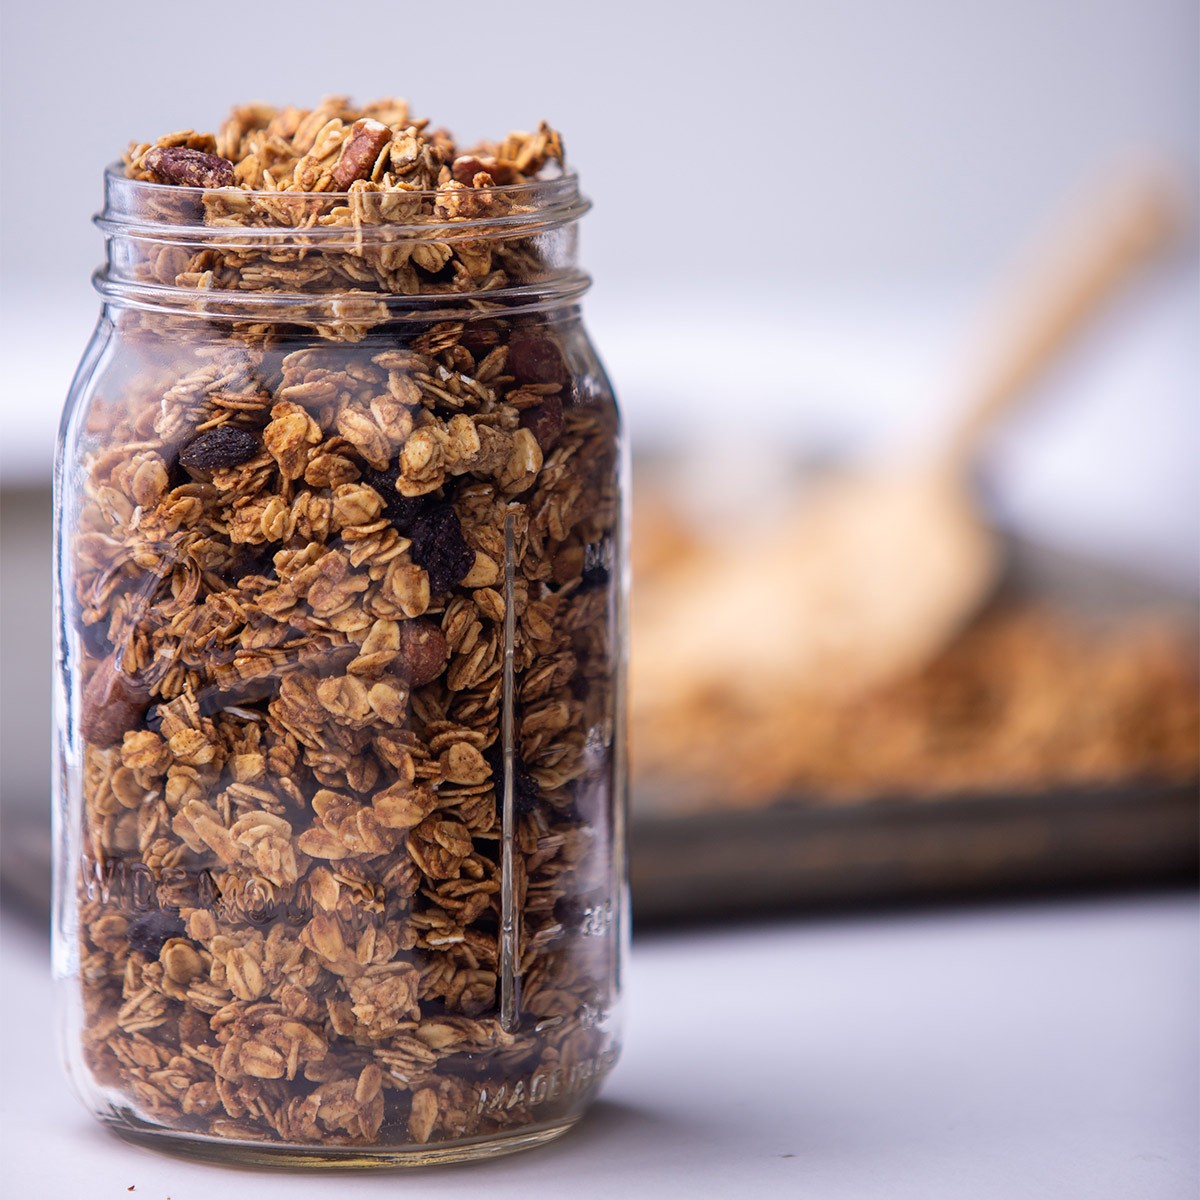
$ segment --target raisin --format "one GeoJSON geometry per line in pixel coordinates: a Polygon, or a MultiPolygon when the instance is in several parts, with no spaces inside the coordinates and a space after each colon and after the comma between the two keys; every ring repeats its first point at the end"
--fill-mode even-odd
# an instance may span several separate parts
{"type": "Polygon", "coordinates": [[[126,936],[130,951],[140,951],[150,957],[156,958],[168,940],[183,936],[185,932],[184,922],[180,918],[157,910],[139,918],[129,925],[126,936]]]}
{"type": "Polygon", "coordinates": [[[577,591],[584,592],[602,589],[607,587],[610,579],[610,573],[607,567],[601,564],[597,564],[588,567],[582,573],[581,582],[577,591]]]}
{"type": "Polygon", "coordinates": [[[384,470],[378,470],[365,466],[362,471],[362,480],[376,491],[384,501],[385,514],[399,532],[408,536],[417,519],[430,503],[425,497],[405,497],[397,490],[396,485],[399,475],[399,466],[390,466],[384,470]]]}
{"type": "MultiPolygon", "coordinates": [[[[530,815],[543,805],[543,797],[540,788],[519,756],[513,755],[514,810],[518,816],[530,815]]],[[[492,769],[493,779],[497,781],[498,788],[502,788],[504,771],[503,752],[499,739],[493,745],[483,752],[483,757],[492,769]]],[[[502,801],[503,797],[498,795],[498,799],[502,801]]]]}
{"type": "Polygon", "coordinates": [[[270,579],[275,577],[274,555],[276,547],[269,545],[258,548],[244,546],[230,564],[221,571],[221,575],[232,583],[254,577],[270,579]]]}
{"type": "Polygon", "coordinates": [[[520,332],[513,335],[509,342],[506,369],[522,384],[567,384],[568,374],[561,352],[555,343],[547,337],[529,332],[520,332]]]}
{"type": "Polygon", "coordinates": [[[573,896],[564,896],[556,902],[553,910],[555,919],[567,931],[573,932],[578,930],[583,923],[587,906],[581,898],[573,896]]]}
{"type": "Polygon", "coordinates": [[[482,358],[499,344],[502,330],[493,321],[480,320],[469,322],[464,330],[459,343],[478,359],[482,358]]]}
{"type": "Polygon", "coordinates": [[[444,593],[466,576],[475,564],[475,553],[464,539],[457,514],[448,503],[435,503],[424,508],[405,533],[412,539],[411,556],[414,562],[425,569],[429,576],[431,593],[437,594],[444,593]]]}
{"type": "Polygon", "coordinates": [[[200,434],[181,449],[179,456],[180,463],[186,468],[193,470],[210,470],[233,467],[255,458],[261,451],[261,442],[254,433],[229,425],[222,425],[200,434]]]}

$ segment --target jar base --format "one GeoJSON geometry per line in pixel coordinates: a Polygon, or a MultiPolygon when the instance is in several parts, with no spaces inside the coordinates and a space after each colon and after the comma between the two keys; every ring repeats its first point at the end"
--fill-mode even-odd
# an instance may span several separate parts
{"type": "Polygon", "coordinates": [[[550,1125],[531,1127],[505,1135],[490,1136],[441,1145],[414,1145],[407,1148],[385,1147],[309,1147],[213,1138],[154,1126],[139,1119],[132,1112],[116,1112],[100,1117],[104,1124],[123,1141],[168,1155],[217,1164],[279,1168],[318,1169],[383,1169],[418,1168],[472,1162],[508,1155],[536,1147],[560,1137],[578,1122],[582,1114],[550,1125]]]}

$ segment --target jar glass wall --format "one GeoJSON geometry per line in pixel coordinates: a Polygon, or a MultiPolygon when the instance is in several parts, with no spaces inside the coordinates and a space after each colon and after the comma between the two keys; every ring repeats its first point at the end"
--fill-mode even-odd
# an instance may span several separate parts
{"type": "Polygon", "coordinates": [[[620,962],[625,938],[622,455],[614,396],[580,321],[573,224],[584,209],[573,178],[495,191],[493,209],[388,211],[384,199],[168,188],[108,174],[103,315],[66,407],[57,473],[58,832],[56,949],[73,1086],[96,1114],[125,1135],[215,1157],[331,1163],[423,1163],[513,1150],[558,1134],[580,1116],[616,1057],[620,962]]]}

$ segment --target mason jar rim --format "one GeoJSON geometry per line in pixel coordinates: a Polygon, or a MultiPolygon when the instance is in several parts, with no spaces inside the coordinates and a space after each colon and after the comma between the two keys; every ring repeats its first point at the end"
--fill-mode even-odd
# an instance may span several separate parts
{"type": "Polygon", "coordinates": [[[108,247],[105,264],[93,274],[93,284],[105,303],[147,311],[175,310],[200,317],[343,325],[370,306],[390,320],[487,313],[502,308],[529,313],[576,303],[592,281],[574,262],[572,227],[590,208],[590,201],[580,194],[574,172],[521,184],[478,189],[334,192],[274,192],[186,187],[127,178],[120,162],[105,169],[105,205],[93,218],[108,247]],[[127,269],[128,255],[147,257],[175,247],[191,255],[208,249],[233,256],[295,254],[314,263],[327,256],[387,254],[389,247],[430,243],[472,243],[496,246],[525,241],[544,244],[567,233],[568,254],[551,265],[535,280],[511,281],[507,286],[415,294],[347,285],[326,290],[184,287],[140,277],[127,269]],[[386,217],[395,196],[429,206],[450,196],[493,195],[521,203],[520,211],[460,217],[432,212],[386,217]],[[375,211],[330,219],[339,208],[376,205],[375,211]],[[224,198],[229,204],[227,221],[215,213],[203,201],[224,198]],[[237,220],[242,205],[249,221],[237,220]]]}
{"type": "Polygon", "coordinates": [[[105,234],[187,240],[219,238],[250,246],[257,237],[269,243],[293,237],[317,239],[353,236],[445,241],[487,239],[508,235],[530,235],[576,221],[591,209],[591,201],[579,191],[577,172],[516,184],[464,189],[412,189],[306,192],[194,187],[130,179],[119,161],[104,168],[104,207],[92,220],[105,234]],[[521,211],[474,217],[454,217],[435,214],[365,223],[318,224],[319,219],[339,207],[353,207],[361,196],[382,204],[396,197],[432,203],[463,194],[478,198],[499,197],[522,204],[521,211]],[[212,198],[243,206],[261,216],[270,216],[272,207],[305,215],[292,223],[245,224],[166,219],[159,205],[176,201],[184,215],[199,201],[212,198]]]}

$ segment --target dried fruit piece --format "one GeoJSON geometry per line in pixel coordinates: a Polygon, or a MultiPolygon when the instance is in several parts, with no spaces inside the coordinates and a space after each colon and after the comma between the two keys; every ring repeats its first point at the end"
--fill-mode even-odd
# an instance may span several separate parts
{"type": "Polygon", "coordinates": [[[460,520],[450,504],[427,505],[411,524],[408,533],[413,543],[410,553],[414,561],[428,572],[431,592],[435,594],[444,593],[466,576],[475,563],[475,554],[462,535],[460,520]]]}
{"type": "Polygon", "coordinates": [[[543,335],[527,331],[520,331],[513,334],[508,346],[506,368],[521,384],[567,384],[568,375],[561,351],[551,339],[543,335]]]}
{"type": "Polygon", "coordinates": [[[345,143],[340,156],[332,171],[333,181],[339,189],[346,190],[354,181],[370,177],[375,163],[384,147],[391,141],[391,130],[386,126],[370,117],[355,122],[345,143]]]}
{"type": "Polygon", "coordinates": [[[153,958],[157,958],[166,943],[185,934],[185,926],[183,920],[177,916],[160,911],[154,911],[138,918],[129,925],[126,936],[130,950],[139,951],[153,958]]]}
{"type": "MultiPolygon", "coordinates": [[[[519,756],[513,755],[514,810],[519,816],[528,815],[536,811],[545,803],[541,789],[519,756]]],[[[483,758],[491,768],[493,778],[497,785],[498,789],[502,787],[504,778],[504,756],[501,744],[499,740],[483,752],[483,758]]],[[[503,799],[498,795],[498,802],[503,799]]]]}
{"type": "Polygon", "coordinates": [[[610,579],[610,571],[601,563],[589,566],[583,571],[579,588],[580,592],[603,589],[608,586],[610,579]]]}
{"type": "Polygon", "coordinates": [[[196,470],[211,470],[236,466],[255,458],[262,451],[262,444],[257,434],[229,425],[222,425],[202,433],[190,441],[179,452],[180,463],[186,468],[196,470]]]}
{"type": "Polygon", "coordinates": [[[368,466],[363,468],[362,477],[384,500],[385,514],[397,530],[407,537],[417,519],[430,503],[426,496],[408,497],[401,495],[396,486],[400,473],[399,464],[394,464],[383,470],[377,470],[368,466]]]}
{"type": "Polygon", "coordinates": [[[143,167],[151,172],[162,182],[181,186],[203,188],[218,188],[232,186],[235,181],[233,164],[228,160],[215,155],[183,147],[164,147],[156,146],[147,151],[142,160],[143,167]]]}

